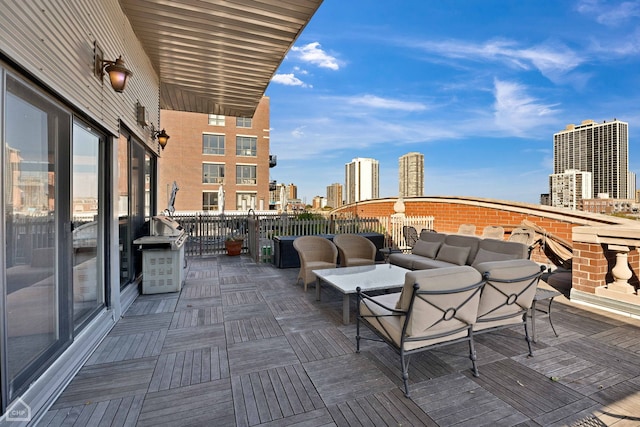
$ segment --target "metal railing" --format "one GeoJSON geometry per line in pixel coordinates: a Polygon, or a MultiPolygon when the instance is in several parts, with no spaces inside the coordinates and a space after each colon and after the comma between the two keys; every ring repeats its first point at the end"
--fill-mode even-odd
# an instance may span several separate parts
{"type": "Polygon", "coordinates": [[[432,216],[415,217],[393,216],[387,217],[322,217],[302,218],[298,215],[290,214],[232,214],[224,214],[201,212],[186,214],[175,214],[174,219],[179,222],[189,235],[185,248],[185,256],[204,256],[225,253],[225,242],[229,237],[244,236],[243,253],[249,254],[256,262],[269,261],[273,253],[273,238],[277,236],[292,236],[373,232],[383,234],[386,246],[404,249],[408,246],[402,233],[403,226],[414,226],[419,233],[422,229],[433,229],[433,220],[432,216]]]}

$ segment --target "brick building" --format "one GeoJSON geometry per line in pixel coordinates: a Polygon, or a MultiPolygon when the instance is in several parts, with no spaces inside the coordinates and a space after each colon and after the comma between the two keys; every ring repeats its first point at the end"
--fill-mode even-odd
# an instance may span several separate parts
{"type": "Polygon", "coordinates": [[[269,168],[275,166],[275,156],[271,156],[269,150],[270,106],[268,97],[262,97],[253,117],[236,117],[165,110],[161,110],[161,123],[171,137],[158,163],[158,206],[160,211],[166,207],[173,181],[177,182],[179,189],[175,203],[175,211],[189,211],[218,210],[218,189],[222,183],[224,190],[224,211],[245,211],[251,208],[258,210],[269,210],[269,168]]]}

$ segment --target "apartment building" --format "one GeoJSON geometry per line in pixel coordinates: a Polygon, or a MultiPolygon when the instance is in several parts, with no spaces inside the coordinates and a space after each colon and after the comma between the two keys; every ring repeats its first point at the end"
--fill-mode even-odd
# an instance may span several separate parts
{"type": "Polygon", "coordinates": [[[576,170],[568,170],[563,173],[550,175],[551,205],[557,207],[561,207],[576,210],[583,210],[583,200],[593,198],[592,175],[590,172],[584,172],[576,170]]]}
{"type": "Polygon", "coordinates": [[[343,205],[343,188],[342,184],[338,183],[334,183],[326,187],[326,192],[327,206],[334,208],[337,208],[343,205]]]}
{"type": "MultiPolygon", "coordinates": [[[[554,134],[554,174],[561,174],[568,170],[575,170],[592,173],[592,194],[608,193],[611,198],[618,199],[626,199],[628,195],[628,124],[615,119],[609,122],[597,123],[592,120],[585,120],[579,125],[570,124],[564,130],[554,134]]],[[[552,201],[553,206],[560,203],[552,201]]]]}
{"type": "Polygon", "coordinates": [[[159,179],[158,207],[161,209],[166,206],[174,180],[179,188],[174,207],[178,211],[199,211],[218,210],[219,198],[219,186],[224,186],[224,211],[268,210],[270,205],[269,184],[269,169],[276,165],[275,156],[271,156],[269,150],[270,106],[268,97],[264,96],[260,101],[254,115],[250,117],[233,117],[220,115],[161,110],[160,115],[163,126],[171,136],[170,143],[166,146],[158,163],[159,179]]]}
{"type": "Polygon", "coordinates": [[[401,197],[424,196],[424,155],[417,152],[412,152],[404,155],[399,158],[399,196],[401,197]]]}
{"type": "Polygon", "coordinates": [[[356,158],[345,165],[345,180],[346,204],[365,200],[374,199],[379,197],[379,162],[371,158],[356,158]]]}

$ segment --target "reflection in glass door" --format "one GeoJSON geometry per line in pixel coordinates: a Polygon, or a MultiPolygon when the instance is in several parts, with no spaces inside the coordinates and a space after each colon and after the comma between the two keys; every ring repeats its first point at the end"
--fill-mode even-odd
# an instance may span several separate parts
{"type": "Polygon", "coordinates": [[[101,135],[80,123],[74,123],[73,130],[72,169],[72,208],[73,254],[72,258],[73,272],[73,312],[74,326],[77,328],[99,308],[104,305],[104,283],[103,250],[104,230],[102,217],[99,213],[101,199],[100,160],[100,145],[101,135]]]}
{"type": "Polygon", "coordinates": [[[68,277],[61,254],[66,242],[62,219],[68,217],[68,208],[60,201],[68,181],[60,171],[65,169],[65,154],[69,148],[71,115],[9,75],[6,82],[4,178],[3,185],[6,239],[5,244],[5,262],[6,268],[4,317],[6,328],[5,344],[7,364],[4,381],[8,381],[8,395],[9,401],[20,390],[28,386],[30,379],[59,348],[69,342],[71,337],[68,319],[68,277]]]}

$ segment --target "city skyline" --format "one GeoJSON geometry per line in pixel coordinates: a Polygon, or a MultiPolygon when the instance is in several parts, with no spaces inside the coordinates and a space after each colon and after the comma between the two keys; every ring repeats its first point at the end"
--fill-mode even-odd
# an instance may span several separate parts
{"type": "Polygon", "coordinates": [[[280,162],[272,172],[272,180],[297,182],[301,200],[324,194],[326,185],[343,179],[343,165],[355,157],[373,157],[380,161],[380,197],[395,197],[398,193],[398,157],[413,150],[425,154],[425,195],[462,195],[538,203],[541,193],[548,193],[548,176],[553,173],[553,134],[567,125],[589,119],[599,122],[616,118],[629,123],[629,170],[637,173],[640,163],[635,148],[635,132],[640,126],[640,92],[636,70],[640,68],[640,2],[585,1],[546,2],[544,7],[531,1],[505,3],[497,1],[475,2],[470,1],[429,3],[411,2],[411,7],[373,8],[359,0],[348,2],[324,2],[289,52],[266,91],[272,100],[271,149],[280,162]]]}

